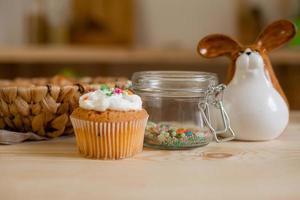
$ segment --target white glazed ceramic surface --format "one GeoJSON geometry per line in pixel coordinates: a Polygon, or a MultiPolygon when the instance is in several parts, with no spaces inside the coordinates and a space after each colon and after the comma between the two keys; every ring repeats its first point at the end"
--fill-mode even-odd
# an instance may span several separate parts
{"type": "Polygon", "coordinates": [[[265,73],[263,60],[259,53],[246,48],[245,52],[241,53],[237,59],[236,64],[236,71],[233,79],[229,84],[224,94],[224,104],[230,118],[232,127],[236,134],[236,139],[241,140],[269,140],[278,137],[283,131],[288,124],[289,112],[288,107],[284,100],[274,88],[269,79],[268,75],[265,73]]]}

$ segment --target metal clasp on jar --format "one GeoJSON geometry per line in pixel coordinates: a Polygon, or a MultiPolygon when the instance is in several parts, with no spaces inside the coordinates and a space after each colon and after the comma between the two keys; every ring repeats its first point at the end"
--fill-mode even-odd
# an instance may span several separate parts
{"type": "Polygon", "coordinates": [[[223,92],[226,87],[223,83],[219,85],[210,87],[206,92],[205,94],[204,101],[200,101],[198,105],[200,112],[205,123],[208,127],[212,133],[217,143],[218,142],[223,142],[228,141],[234,139],[235,135],[235,134],[230,125],[230,120],[224,108],[223,103],[223,92]],[[223,126],[224,128],[220,130],[217,130],[212,126],[211,121],[209,106],[209,105],[213,105],[216,108],[220,110],[220,112],[223,122],[223,126]],[[220,135],[226,135],[224,134],[229,133],[229,135],[225,137],[220,137],[220,135]]]}

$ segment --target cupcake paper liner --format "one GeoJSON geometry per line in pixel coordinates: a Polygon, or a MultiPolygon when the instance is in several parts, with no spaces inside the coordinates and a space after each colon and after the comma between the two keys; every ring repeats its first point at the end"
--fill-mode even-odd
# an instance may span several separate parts
{"type": "Polygon", "coordinates": [[[111,122],[97,122],[78,119],[71,116],[71,121],[73,125],[75,133],[77,144],[80,154],[87,158],[106,159],[119,159],[131,157],[136,154],[142,151],[143,147],[143,144],[145,128],[147,122],[147,118],[145,119],[131,121],[111,122]]]}

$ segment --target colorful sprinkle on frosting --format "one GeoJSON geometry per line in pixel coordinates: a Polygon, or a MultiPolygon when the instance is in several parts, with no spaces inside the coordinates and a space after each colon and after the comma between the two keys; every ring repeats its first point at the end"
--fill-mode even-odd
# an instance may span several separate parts
{"type": "Polygon", "coordinates": [[[80,97],[79,104],[80,107],[89,110],[104,111],[108,109],[113,110],[127,111],[130,110],[141,110],[142,108],[142,103],[141,98],[137,95],[133,94],[133,92],[128,88],[123,88],[115,87],[113,88],[103,84],[103,85],[100,86],[99,90],[87,93],[80,97]]]}
{"type": "Polygon", "coordinates": [[[112,88],[111,88],[108,86],[104,84],[100,86],[100,90],[105,94],[108,96],[117,95],[124,94],[129,95],[133,95],[133,93],[129,88],[125,88],[123,89],[118,87],[112,88]]]}

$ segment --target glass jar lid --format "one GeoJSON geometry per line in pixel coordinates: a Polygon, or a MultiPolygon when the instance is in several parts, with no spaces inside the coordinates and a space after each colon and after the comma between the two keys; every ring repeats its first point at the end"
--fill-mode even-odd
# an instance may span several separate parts
{"type": "Polygon", "coordinates": [[[132,81],[133,85],[133,89],[140,94],[150,96],[157,96],[180,97],[203,97],[207,89],[218,84],[218,80],[217,75],[213,73],[192,71],[143,71],[141,72],[137,72],[133,74],[132,81]]]}

